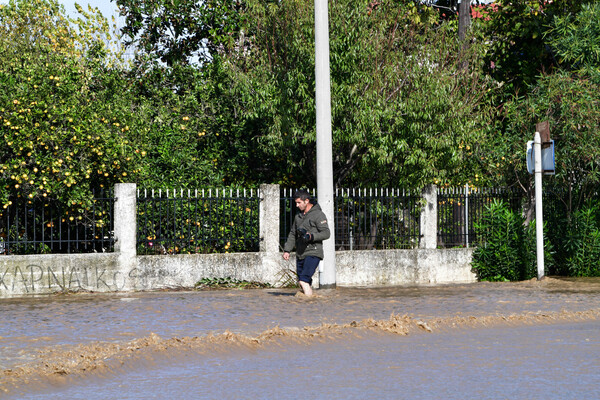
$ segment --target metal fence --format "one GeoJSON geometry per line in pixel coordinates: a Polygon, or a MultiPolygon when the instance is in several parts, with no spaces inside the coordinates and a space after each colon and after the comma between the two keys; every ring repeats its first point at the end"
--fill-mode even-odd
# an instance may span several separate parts
{"type": "Polygon", "coordinates": [[[234,189],[184,190],[138,190],[137,203],[137,254],[176,254],[242,252],[257,252],[259,248],[259,191],[255,189],[245,190],[234,189]]]}
{"type": "MultiPolygon", "coordinates": [[[[398,189],[336,189],[334,198],[335,210],[335,250],[401,249],[418,247],[421,235],[420,230],[421,195],[398,189]]],[[[281,244],[285,242],[297,211],[293,202],[293,189],[283,189],[281,197],[281,224],[280,228],[281,244]]],[[[314,196],[315,190],[310,193],[314,196]]]]}
{"type": "Polygon", "coordinates": [[[473,188],[466,185],[465,187],[453,188],[438,188],[437,191],[438,247],[467,247],[478,242],[475,226],[481,219],[486,206],[496,199],[506,201],[514,211],[521,211],[523,198],[522,192],[514,190],[473,188]]]}
{"type": "MultiPolygon", "coordinates": [[[[259,252],[259,214],[260,192],[256,189],[153,190],[139,189],[137,197],[137,254],[175,254],[198,253],[259,252]]],[[[90,207],[61,208],[59,203],[17,198],[6,208],[0,210],[0,254],[34,254],[57,253],[114,252],[114,194],[108,191],[95,195],[90,207]]],[[[423,200],[421,194],[397,189],[337,189],[334,196],[335,208],[335,250],[401,249],[418,247],[421,239],[420,215],[423,200]]],[[[481,219],[486,206],[496,199],[503,199],[516,211],[522,211],[523,193],[504,189],[464,188],[437,188],[438,247],[467,247],[479,243],[474,225],[481,219]]],[[[282,189],[280,196],[280,245],[284,244],[297,211],[293,202],[293,189],[282,189]]],[[[546,203],[545,215],[563,214],[559,193],[545,193],[552,201],[546,203]]]]}
{"type": "Polygon", "coordinates": [[[0,210],[0,254],[8,255],[29,254],[114,252],[114,227],[113,220],[114,198],[112,192],[101,192],[94,196],[89,206],[75,205],[66,208],[63,204],[53,201],[33,200],[21,197],[13,198],[9,206],[0,210]]]}

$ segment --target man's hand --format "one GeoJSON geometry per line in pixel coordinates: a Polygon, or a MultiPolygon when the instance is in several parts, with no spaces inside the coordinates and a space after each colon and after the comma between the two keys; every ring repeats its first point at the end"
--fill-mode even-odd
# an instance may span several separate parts
{"type": "Polygon", "coordinates": [[[287,259],[288,261],[290,257],[290,253],[286,252],[284,252],[283,255],[283,259],[287,261],[287,259]]]}
{"type": "Polygon", "coordinates": [[[305,241],[308,242],[312,241],[313,237],[313,236],[311,233],[307,232],[307,230],[303,228],[298,228],[298,232],[300,233],[300,237],[305,241]]]}

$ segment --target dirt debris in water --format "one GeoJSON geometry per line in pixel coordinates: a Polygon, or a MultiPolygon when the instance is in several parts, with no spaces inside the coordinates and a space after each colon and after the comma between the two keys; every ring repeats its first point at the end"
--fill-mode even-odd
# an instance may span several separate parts
{"type": "Polygon", "coordinates": [[[20,392],[30,385],[40,387],[64,384],[74,379],[87,376],[107,376],[127,368],[132,368],[144,362],[151,362],[158,354],[177,355],[184,355],[190,352],[211,354],[232,352],[239,349],[258,351],[266,346],[282,346],[291,342],[307,345],[315,341],[335,340],[353,335],[359,337],[368,332],[383,334],[404,335],[421,333],[428,334],[449,330],[485,328],[496,326],[513,326],[529,324],[546,324],[595,320],[600,317],[600,308],[586,311],[571,311],[528,313],[511,315],[473,316],[455,316],[428,320],[416,319],[410,316],[393,314],[386,320],[365,319],[344,324],[323,324],[313,327],[290,327],[286,328],[276,327],[266,330],[255,336],[250,336],[226,331],[219,334],[210,334],[200,337],[177,337],[164,339],[155,334],[123,343],[96,343],[71,346],[55,346],[39,351],[35,361],[0,372],[0,388],[4,393],[20,392]]]}

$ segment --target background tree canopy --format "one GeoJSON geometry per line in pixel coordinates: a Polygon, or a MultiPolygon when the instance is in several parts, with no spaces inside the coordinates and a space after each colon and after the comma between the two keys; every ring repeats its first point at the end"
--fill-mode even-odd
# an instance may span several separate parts
{"type": "MultiPolygon", "coordinates": [[[[419,187],[428,182],[462,183],[481,175],[477,148],[490,126],[493,111],[484,99],[495,84],[482,73],[482,48],[478,45],[462,48],[451,25],[438,24],[433,10],[422,11],[409,1],[402,3],[384,1],[372,6],[363,1],[338,1],[330,3],[330,35],[334,169],[337,185],[359,185],[363,182],[375,181],[382,185],[401,185],[405,187],[419,187]]],[[[249,164],[261,180],[291,184],[315,184],[314,25],[312,4],[294,1],[277,4],[247,0],[244,21],[231,46],[214,55],[208,74],[224,89],[220,96],[230,100],[219,104],[225,107],[223,114],[236,115],[232,128],[251,145],[249,164]]]]}
{"type": "MultiPolygon", "coordinates": [[[[115,0],[126,20],[121,42],[115,41],[107,21],[96,13],[83,11],[78,21],[68,19],[55,0],[14,0],[0,9],[0,126],[3,143],[0,153],[0,200],[6,205],[11,196],[49,197],[82,204],[93,189],[131,180],[148,187],[249,186],[264,183],[313,186],[316,180],[314,78],[314,10],[311,2],[247,0],[174,1],[158,0],[115,0]],[[119,43],[132,45],[137,57],[130,64],[121,57],[119,43]]],[[[396,186],[415,189],[427,184],[519,185],[527,190],[530,181],[524,166],[525,141],[532,139],[535,123],[548,119],[557,145],[557,181],[582,183],[589,187],[597,183],[598,79],[598,4],[561,0],[549,3],[541,0],[500,1],[478,9],[464,44],[458,40],[456,19],[444,15],[444,9],[409,0],[391,1],[334,0],[329,3],[334,174],[337,186],[396,186]]]]}

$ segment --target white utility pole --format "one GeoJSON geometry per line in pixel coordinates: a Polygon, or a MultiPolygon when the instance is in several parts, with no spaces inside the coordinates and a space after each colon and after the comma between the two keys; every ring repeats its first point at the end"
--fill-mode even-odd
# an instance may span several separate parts
{"type": "Polygon", "coordinates": [[[328,0],[315,0],[315,67],[316,89],[316,139],[317,161],[317,189],[318,201],[327,218],[331,234],[330,239],[323,241],[324,253],[324,259],[321,263],[319,285],[320,289],[335,288],[336,284],[334,207],[332,149],[330,79],[329,52],[328,7],[328,0]]]}
{"type": "Polygon", "coordinates": [[[544,249],[543,226],[542,190],[542,155],[541,138],[540,133],[536,131],[534,138],[534,168],[535,180],[536,228],[536,245],[538,281],[544,277],[544,249]]]}

